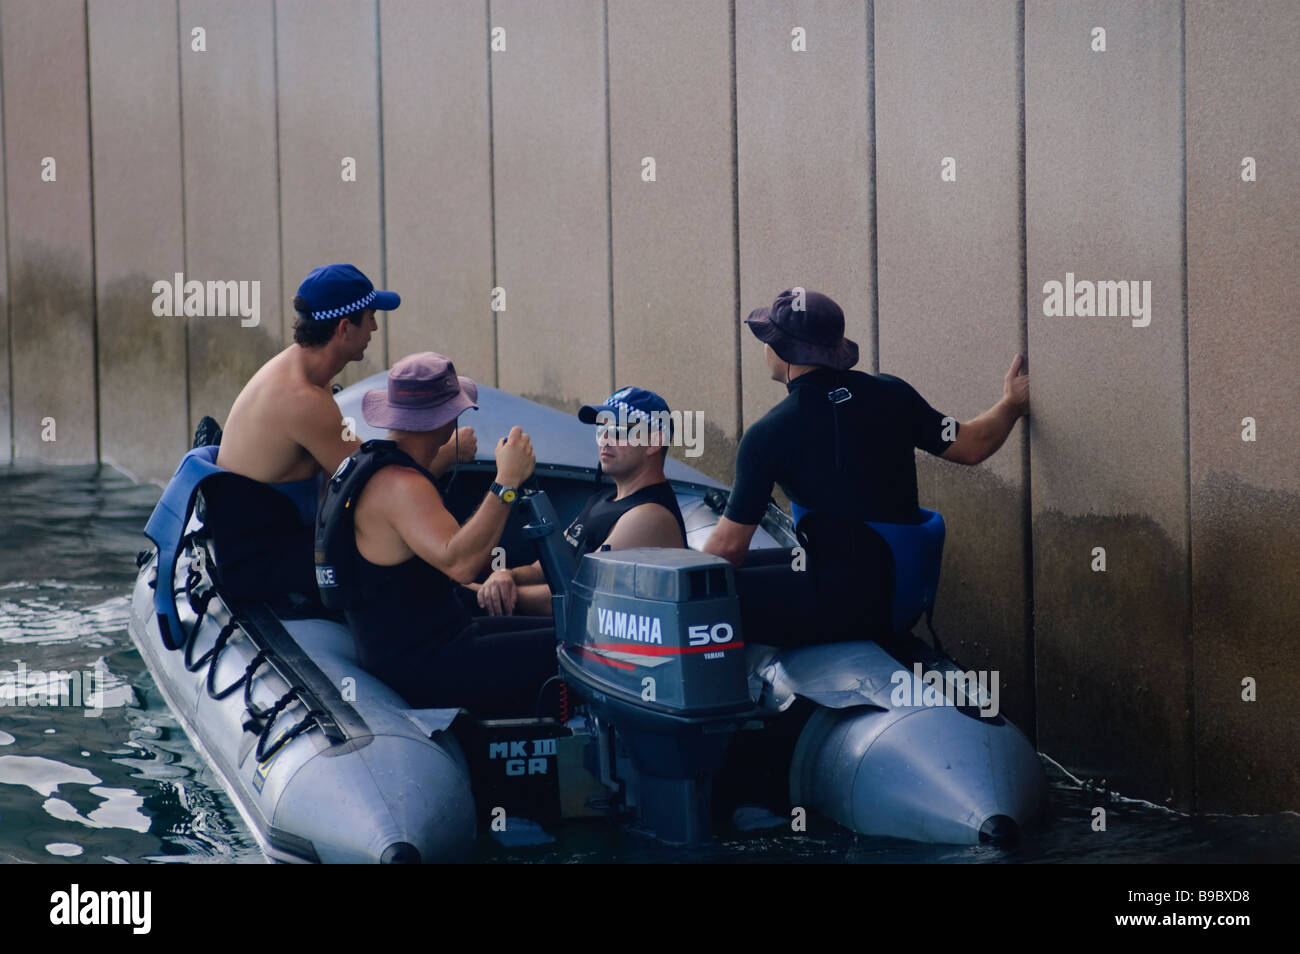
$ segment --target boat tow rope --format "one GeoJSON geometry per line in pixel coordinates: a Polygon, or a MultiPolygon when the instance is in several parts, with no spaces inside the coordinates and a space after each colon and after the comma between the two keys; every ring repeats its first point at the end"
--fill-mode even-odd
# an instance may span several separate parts
{"type": "Polygon", "coordinates": [[[184,663],[186,670],[194,674],[207,665],[205,684],[208,697],[218,701],[226,698],[242,687],[244,707],[248,717],[243,724],[243,729],[259,733],[255,756],[259,763],[269,760],[293,739],[314,727],[320,727],[331,742],[342,741],[337,730],[329,732],[329,714],[307,689],[288,678],[267,649],[259,647],[239,678],[224,688],[216,688],[216,669],[221,655],[237,631],[256,646],[247,628],[223,600],[217,603],[230,615],[228,621],[222,625],[212,646],[195,660],[194,653],[202,623],[218,593],[215,584],[206,574],[207,550],[192,536],[186,543],[193,549],[194,559],[187,574],[184,587],[175,594],[184,596],[197,619],[187,633],[182,624],[184,663]],[[290,686],[268,709],[257,706],[252,699],[254,677],[258,670],[268,663],[290,686]],[[299,721],[272,741],[271,734],[279,716],[297,701],[306,711],[299,721]]]}

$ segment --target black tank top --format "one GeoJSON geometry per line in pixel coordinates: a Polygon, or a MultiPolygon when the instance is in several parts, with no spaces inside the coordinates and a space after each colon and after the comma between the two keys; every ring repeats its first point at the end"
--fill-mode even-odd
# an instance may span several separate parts
{"type": "MultiPolygon", "coordinates": [[[[368,561],[357,551],[355,565],[359,584],[367,597],[359,607],[344,611],[353,634],[362,668],[387,681],[419,665],[420,661],[469,625],[471,618],[457,596],[460,585],[418,556],[393,566],[379,566],[368,561]]],[[[420,469],[433,483],[433,477],[420,469]]]]}
{"type": "Polygon", "coordinates": [[[682,535],[681,546],[686,547],[686,531],[675,493],[666,480],[647,486],[622,499],[615,500],[616,488],[599,491],[591,496],[582,511],[565,532],[565,539],[573,549],[577,558],[595,551],[605,542],[618,519],[629,510],[646,503],[656,503],[668,509],[676,521],[682,535]]]}

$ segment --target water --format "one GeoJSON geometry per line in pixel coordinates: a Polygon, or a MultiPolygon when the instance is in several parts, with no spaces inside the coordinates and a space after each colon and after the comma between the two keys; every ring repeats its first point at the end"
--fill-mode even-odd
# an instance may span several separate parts
{"type": "MultiPolygon", "coordinates": [[[[109,468],[0,466],[0,862],[143,863],[262,863],[265,859],[227,795],[172,717],[128,636],[129,595],[135,574],[134,556],[146,543],[140,532],[161,491],[152,485],[137,485],[109,468]],[[88,717],[84,707],[12,705],[19,665],[31,673],[93,671],[102,664],[104,695],[102,715],[88,717]]],[[[1300,815],[1187,817],[1150,805],[1091,790],[1049,763],[1051,806],[1049,825],[1014,848],[933,846],[858,836],[812,817],[806,834],[778,830],[722,833],[716,844],[694,851],[662,848],[599,821],[569,824],[548,844],[508,847],[481,835],[475,857],[486,862],[710,861],[755,863],[819,861],[969,863],[1038,862],[1289,862],[1300,859],[1300,815]],[[1107,808],[1107,832],[1092,831],[1092,810],[1100,804],[1107,808]]]]}

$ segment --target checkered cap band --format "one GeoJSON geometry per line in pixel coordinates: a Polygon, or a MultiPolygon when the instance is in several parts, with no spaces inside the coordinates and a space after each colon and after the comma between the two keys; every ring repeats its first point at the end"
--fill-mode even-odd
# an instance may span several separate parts
{"type": "Polygon", "coordinates": [[[606,403],[605,408],[616,408],[621,411],[624,419],[629,423],[634,423],[641,420],[647,420],[655,431],[660,429],[660,419],[657,413],[653,415],[641,409],[636,408],[621,400],[614,400],[606,403]]]}
{"type": "Polygon", "coordinates": [[[362,298],[352,304],[336,308],[312,312],[311,315],[314,320],[327,320],[337,318],[363,308],[376,298],[377,291],[373,290],[362,298]]]}

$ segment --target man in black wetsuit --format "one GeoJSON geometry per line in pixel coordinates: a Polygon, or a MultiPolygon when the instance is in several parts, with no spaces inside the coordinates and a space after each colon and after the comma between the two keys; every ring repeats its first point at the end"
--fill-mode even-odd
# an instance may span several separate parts
{"type": "Polygon", "coordinates": [[[916,524],[919,516],[914,447],[961,464],[978,464],[1000,448],[1019,417],[1028,414],[1028,377],[1018,354],[1004,378],[1003,398],[982,415],[961,424],[935,410],[909,384],[897,376],[850,371],[859,358],[857,345],[844,337],[844,317],[839,305],[824,295],[799,288],[782,292],[771,307],[753,311],[745,321],[764,346],[771,377],[787,385],[788,397],[745,431],[738,448],[735,485],[724,514],[703,549],[744,567],[736,573],[746,640],[783,646],[871,637],[888,627],[892,561],[886,543],[865,521],[916,524]],[[788,550],[749,552],[749,542],[766,509],[774,483],[807,512],[797,527],[806,545],[806,572],[798,571],[788,550]]]}
{"type": "MultiPolygon", "coordinates": [[[[640,547],[686,547],[685,526],[675,495],[664,475],[664,463],[671,438],[671,416],[666,402],[654,392],[634,387],[619,388],[602,406],[583,406],[577,415],[584,423],[595,424],[601,470],[616,481],[613,489],[603,488],[594,493],[563,535],[577,558],[606,546],[613,550],[640,547]]],[[[491,615],[509,615],[517,609],[526,614],[550,615],[551,595],[539,562],[529,565],[493,572],[478,590],[478,604],[491,615]]]]}
{"type": "Polygon", "coordinates": [[[448,512],[428,467],[455,430],[458,414],[476,405],[477,389],[471,379],[458,377],[449,358],[429,352],[402,358],[389,372],[386,390],[371,390],[363,398],[363,414],[369,425],[388,428],[388,442],[369,442],[344,462],[328,483],[318,522],[316,571],[323,598],[344,604],[362,667],[394,688],[413,707],[466,707],[482,717],[529,716],[543,684],[556,673],[555,636],[549,619],[471,619],[458,596],[459,584],[471,582],[501,537],[519,486],[530,477],[536,460],[528,436],[517,426],[496,445],[497,479],[464,527],[448,512]]]}

